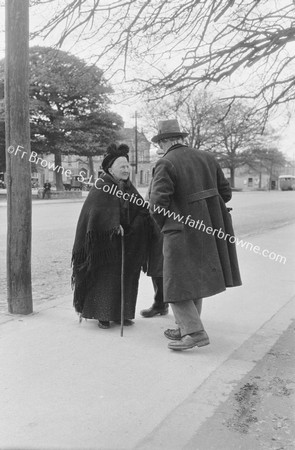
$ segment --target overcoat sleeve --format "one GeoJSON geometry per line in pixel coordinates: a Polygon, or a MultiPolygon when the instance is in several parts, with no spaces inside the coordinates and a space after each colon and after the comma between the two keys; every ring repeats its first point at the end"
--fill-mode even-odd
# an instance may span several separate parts
{"type": "Polygon", "coordinates": [[[167,212],[169,212],[171,201],[171,197],[173,196],[175,189],[175,184],[176,172],[174,167],[172,163],[164,158],[162,158],[156,163],[155,170],[151,189],[150,198],[150,211],[152,216],[156,222],[158,226],[162,229],[166,218],[167,212]]]}
{"type": "Polygon", "coordinates": [[[224,201],[226,203],[231,200],[232,195],[232,191],[230,185],[228,181],[225,177],[223,172],[219,164],[217,162],[217,183],[218,191],[220,195],[224,201]]]}

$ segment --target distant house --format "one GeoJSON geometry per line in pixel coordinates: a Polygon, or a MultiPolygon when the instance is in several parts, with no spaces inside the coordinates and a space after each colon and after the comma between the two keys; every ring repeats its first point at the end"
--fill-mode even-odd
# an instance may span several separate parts
{"type": "Polygon", "coordinates": [[[129,157],[129,161],[131,165],[133,174],[131,178],[134,180],[136,171],[137,173],[136,178],[137,182],[137,186],[146,186],[149,184],[151,176],[151,172],[150,149],[151,145],[143,132],[137,130],[137,134],[135,136],[135,128],[123,128],[118,134],[118,142],[127,144],[130,150],[129,157]],[[136,146],[135,138],[137,136],[137,142],[136,146]]]}
{"type": "MultiPolygon", "coordinates": [[[[245,164],[235,170],[235,188],[245,190],[260,190],[277,189],[277,185],[278,179],[279,174],[274,173],[270,176],[266,168],[262,167],[253,168],[245,164]]],[[[227,179],[230,181],[230,176],[229,169],[224,168],[223,171],[227,179]]]]}
{"type": "MultiPolygon", "coordinates": [[[[287,162],[285,166],[274,165],[271,172],[264,167],[259,163],[256,165],[249,166],[248,164],[243,165],[235,170],[235,189],[241,189],[250,191],[253,190],[275,190],[279,188],[279,176],[283,174],[294,174],[294,161],[292,167],[292,162],[287,162]]],[[[230,181],[230,176],[229,169],[224,168],[223,171],[227,179],[230,181]]]]}
{"type": "MultiPolygon", "coordinates": [[[[74,155],[69,154],[67,155],[62,155],[62,168],[65,169],[61,172],[64,185],[65,184],[70,184],[72,179],[79,177],[81,180],[81,175],[86,179],[90,178],[89,161],[88,157],[84,156],[74,155]],[[66,171],[70,171],[71,176],[67,176],[68,172],[66,171]]],[[[54,187],[56,180],[56,171],[47,167],[43,167],[39,164],[34,164],[34,172],[32,172],[32,178],[37,181],[39,186],[43,186],[44,182],[48,180],[54,187]]],[[[98,176],[98,172],[101,166],[102,156],[93,156],[93,165],[95,177],[96,179],[98,176]]],[[[43,155],[42,159],[47,161],[49,163],[49,167],[54,167],[54,157],[53,153],[48,155],[43,155]]]]}
{"type": "MultiPolygon", "coordinates": [[[[151,176],[150,147],[150,143],[142,132],[137,131],[137,146],[135,143],[135,128],[123,128],[118,134],[117,143],[124,143],[128,145],[130,150],[129,159],[132,169],[131,180],[135,181],[135,173],[137,168],[136,181],[136,186],[148,186],[151,176]]],[[[63,183],[66,184],[70,183],[72,179],[82,175],[87,180],[90,176],[89,157],[83,156],[70,154],[66,155],[62,155],[62,166],[64,169],[64,173],[68,168],[71,174],[70,178],[63,173],[63,183]]],[[[55,185],[55,171],[47,168],[45,163],[43,168],[40,164],[35,164],[35,168],[36,172],[32,173],[32,178],[39,186],[43,186],[44,182],[48,180],[53,185],[55,185]]],[[[98,178],[103,158],[103,154],[98,156],[93,156],[92,159],[94,174],[95,179],[98,178]]],[[[54,157],[53,153],[48,155],[43,155],[41,158],[53,164],[54,162],[54,157]]]]}

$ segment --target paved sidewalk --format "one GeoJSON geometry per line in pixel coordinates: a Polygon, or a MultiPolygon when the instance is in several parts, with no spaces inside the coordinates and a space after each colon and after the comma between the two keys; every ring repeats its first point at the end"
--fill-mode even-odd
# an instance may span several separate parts
{"type": "Polygon", "coordinates": [[[281,336],[275,344],[255,366],[253,370],[240,381],[226,401],[218,407],[213,416],[209,418],[185,447],[185,450],[214,450],[218,448],[229,450],[247,450],[272,449],[293,450],[295,441],[295,424],[294,420],[295,400],[295,382],[294,378],[295,368],[295,347],[294,343],[295,323],[293,322],[281,336]]]}
{"type": "Polygon", "coordinates": [[[172,315],[145,320],[139,316],[140,309],[151,305],[153,295],[151,280],[142,275],[135,325],[124,329],[124,337],[120,338],[120,326],[115,326],[108,330],[98,329],[95,321],[84,321],[80,325],[72,307],[71,295],[39,309],[32,316],[2,316],[0,325],[2,374],[0,379],[1,413],[0,449],[7,449],[157,449],[183,449],[193,439],[197,432],[216,411],[242,379],[247,375],[272,347],[294,318],[294,256],[295,226],[288,226],[251,238],[253,244],[285,256],[287,260],[286,264],[280,264],[241,248],[238,249],[244,285],[204,301],[203,320],[211,340],[211,346],[179,353],[168,350],[163,330],[174,325],[172,315]]]}

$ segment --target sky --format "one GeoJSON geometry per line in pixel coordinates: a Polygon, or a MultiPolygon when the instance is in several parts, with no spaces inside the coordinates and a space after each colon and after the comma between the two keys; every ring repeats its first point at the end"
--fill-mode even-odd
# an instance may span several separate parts
{"type": "MultiPolygon", "coordinates": [[[[294,161],[295,155],[295,107],[290,106],[288,112],[283,105],[271,121],[271,126],[276,129],[277,133],[280,137],[278,144],[279,149],[290,159],[294,161]],[[290,119],[287,121],[287,116],[290,119]]],[[[120,114],[123,118],[126,127],[133,127],[135,122],[134,115],[135,111],[141,109],[142,105],[139,100],[126,98],[128,97],[115,95],[112,99],[112,110],[120,114]]],[[[35,30],[40,24],[45,23],[54,10],[54,4],[58,5],[60,0],[56,0],[50,7],[50,12],[48,6],[44,5],[37,10],[30,9],[30,31],[35,30]]],[[[67,43],[60,49],[68,51],[87,61],[91,61],[91,57],[92,53],[90,48],[81,40],[77,43],[74,37],[65,42],[67,43]]],[[[0,11],[0,58],[5,57],[5,17],[3,5],[0,11]]],[[[49,36],[45,41],[41,38],[35,39],[30,42],[30,46],[39,45],[53,46],[58,39],[60,30],[58,30],[49,36]]],[[[144,130],[145,124],[139,116],[138,119],[138,128],[144,130]]],[[[116,90],[116,77],[113,81],[113,85],[116,90]]],[[[0,1],[0,6],[4,3],[0,1]]],[[[147,137],[150,138],[149,134],[147,137]]]]}

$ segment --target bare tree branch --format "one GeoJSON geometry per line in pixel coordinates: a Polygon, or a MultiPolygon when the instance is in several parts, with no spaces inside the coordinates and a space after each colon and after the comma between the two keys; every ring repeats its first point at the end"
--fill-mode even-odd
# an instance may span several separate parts
{"type": "MultiPolygon", "coordinates": [[[[189,89],[205,83],[215,84],[251,69],[257,80],[255,89],[251,86],[252,92],[245,93],[245,98],[259,99],[268,110],[278,104],[293,100],[295,95],[294,78],[295,71],[293,58],[295,37],[295,2],[291,0],[274,1],[262,0],[164,0],[127,0],[123,1],[99,0],[73,0],[65,6],[63,2],[47,25],[38,30],[38,34],[46,37],[53,31],[62,30],[57,45],[62,45],[70,36],[74,36],[90,42],[95,41],[96,50],[95,55],[97,61],[103,60],[108,71],[121,70],[129,81],[137,82],[142,92],[167,94],[179,90],[189,89]],[[127,73],[129,67],[137,68],[139,73],[130,78],[127,73]],[[152,77],[148,69],[161,64],[161,71],[153,72],[152,77]]],[[[33,6],[48,2],[48,0],[33,1],[33,6]]]]}

